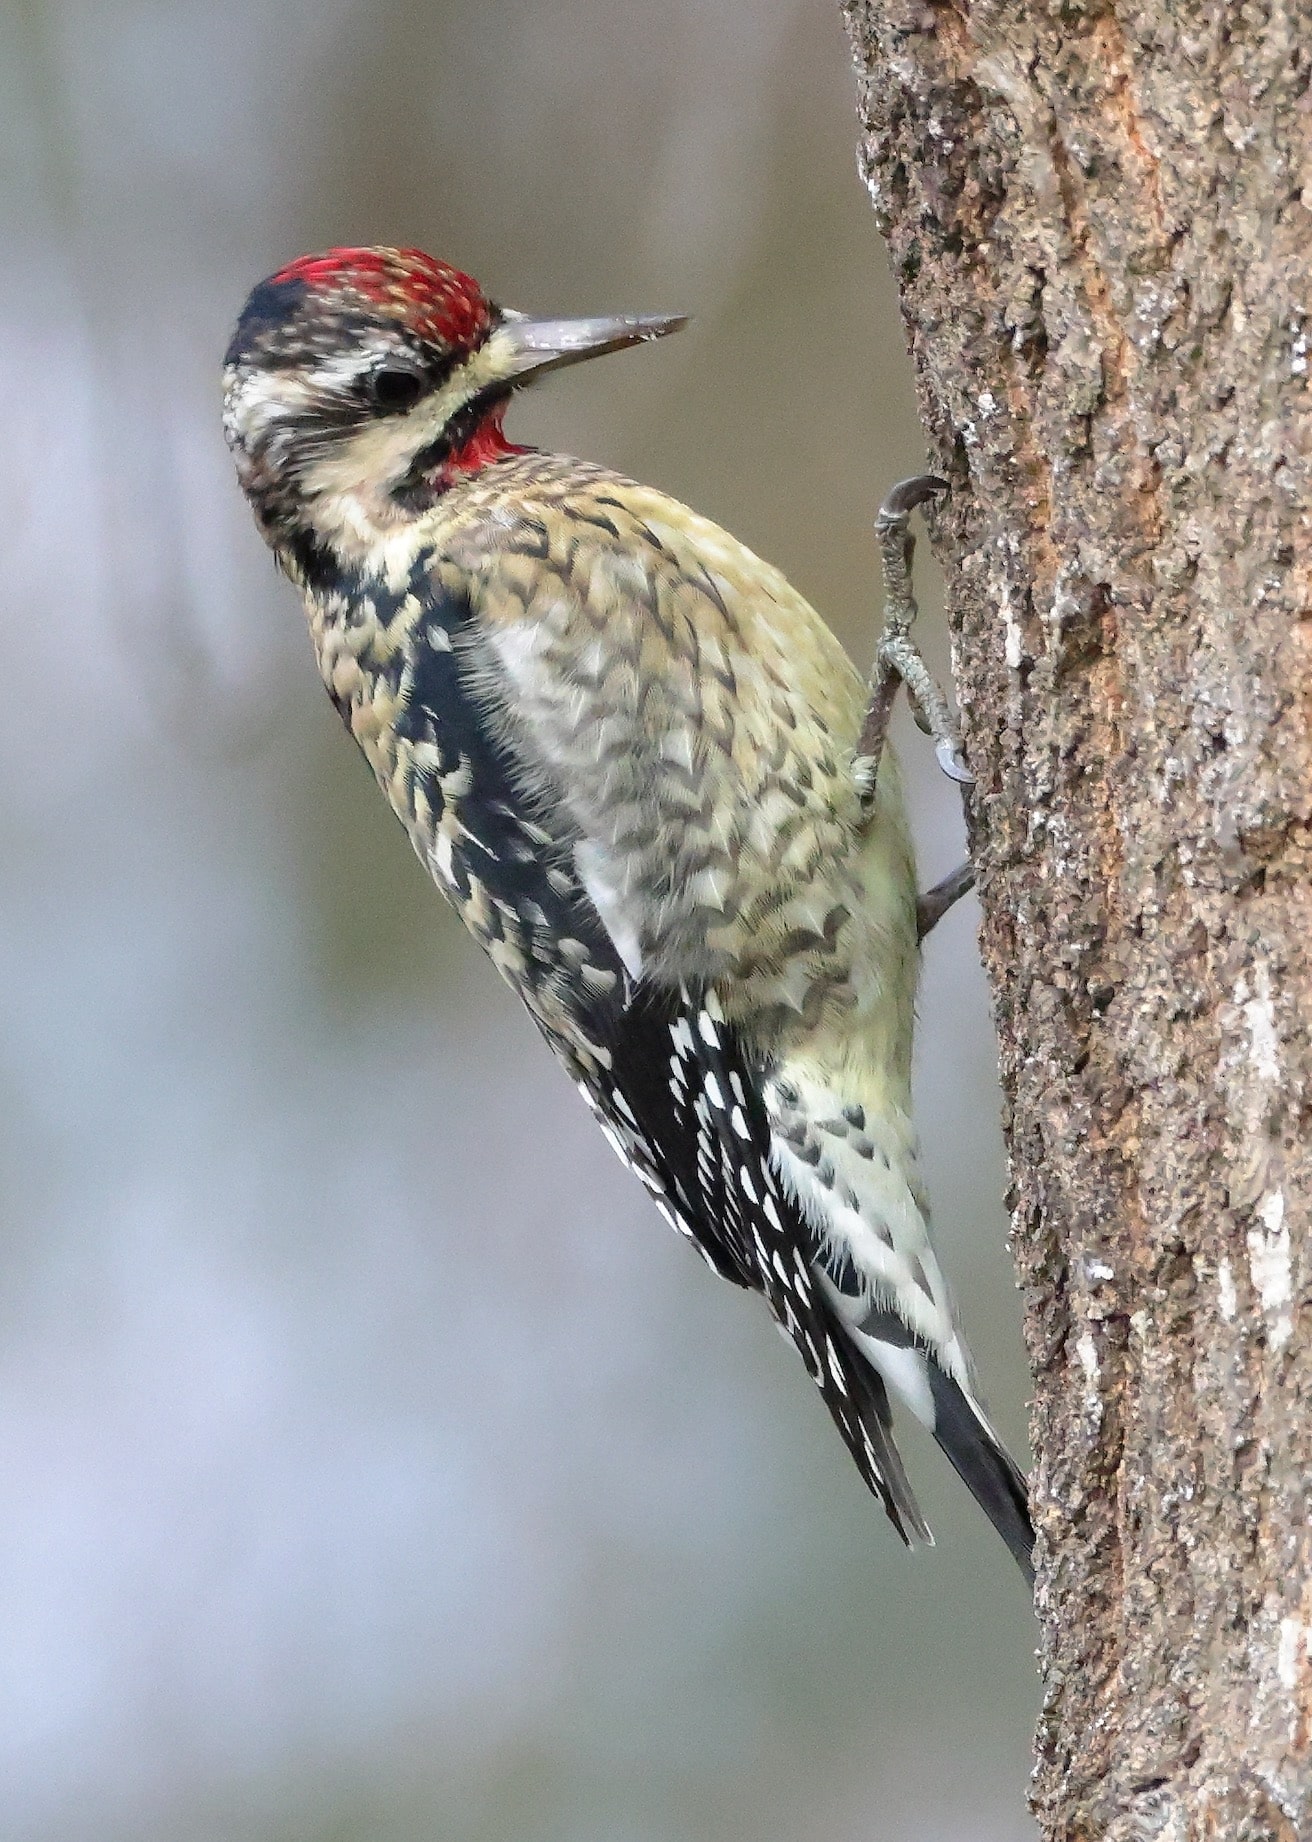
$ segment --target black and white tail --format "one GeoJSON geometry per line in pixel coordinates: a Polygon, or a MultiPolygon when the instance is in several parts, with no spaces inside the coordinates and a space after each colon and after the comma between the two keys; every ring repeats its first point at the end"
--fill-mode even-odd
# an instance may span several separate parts
{"type": "MultiPolygon", "coordinates": [[[[932,1253],[924,1240],[922,1309],[929,1327],[944,1326],[948,1337],[939,1362],[934,1339],[888,1306],[875,1303],[869,1276],[857,1268],[835,1239],[820,1232],[774,1164],[779,1143],[763,1096],[763,1070],[751,1064],[713,996],[638,987],[632,990],[604,1033],[607,1067],[580,1085],[618,1152],[643,1179],[666,1216],[722,1275],[763,1295],[780,1329],[800,1354],[866,1483],[907,1545],[934,1540],[905,1473],[892,1430],[891,1395],[905,1403],[931,1430],[1029,1578],[1032,1538],[1025,1502],[1024,1480],[965,1387],[945,1366],[965,1367],[932,1253]]],[[[923,1241],[925,1225],[908,1198],[908,1233],[923,1241]]]]}

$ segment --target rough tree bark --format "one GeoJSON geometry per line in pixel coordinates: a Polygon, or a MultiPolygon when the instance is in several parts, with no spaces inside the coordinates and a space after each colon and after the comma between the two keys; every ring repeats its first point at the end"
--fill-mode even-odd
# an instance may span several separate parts
{"type": "Polygon", "coordinates": [[[847,0],[863,121],[862,164],[895,265],[933,465],[954,483],[936,535],[948,576],[967,755],[977,776],[973,835],[1005,1090],[1014,1229],[1036,1388],[1033,1421],[1044,1702],[1034,1808],[1049,1840],[1283,1842],[1312,1837],[1312,1539],[1312,1300],[1308,1224],[1312,1185],[1312,832],[1309,340],[1312,336],[1312,4],[1049,0],[847,0]]]}

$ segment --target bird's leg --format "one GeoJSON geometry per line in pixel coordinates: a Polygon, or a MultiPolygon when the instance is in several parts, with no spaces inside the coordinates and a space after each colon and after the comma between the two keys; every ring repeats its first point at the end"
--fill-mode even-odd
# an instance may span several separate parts
{"type": "Polygon", "coordinates": [[[910,514],[916,507],[947,486],[947,481],[925,474],[901,481],[890,490],[878,512],[875,529],[880,542],[884,587],[884,625],[869,683],[869,698],[855,760],[865,805],[872,803],[897,685],[904,684],[913,715],[921,731],[934,737],[936,758],[946,775],[965,785],[973,779],[963,760],[950,707],[912,640],[909,631],[918,611],[912,585],[911,567],[916,542],[910,528],[910,514]]]}
{"type": "MultiPolygon", "coordinates": [[[[934,736],[936,758],[946,774],[965,789],[973,779],[963,759],[951,710],[909,634],[918,610],[911,577],[915,542],[910,526],[910,513],[939,491],[946,490],[947,482],[936,476],[922,474],[896,483],[883,501],[876,519],[884,584],[884,625],[869,683],[869,700],[854,762],[866,808],[872,805],[890,717],[899,682],[905,686],[914,718],[922,732],[934,736]]],[[[920,941],[975,883],[973,868],[967,861],[920,896],[917,902],[917,936],[920,941]]]]}

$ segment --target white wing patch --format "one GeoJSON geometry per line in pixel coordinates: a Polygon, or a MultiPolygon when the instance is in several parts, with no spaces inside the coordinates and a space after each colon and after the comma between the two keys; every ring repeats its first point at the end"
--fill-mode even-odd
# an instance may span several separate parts
{"type": "Polygon", "coordinates": [[[929,1380],[927,1357],[915,1347],[900,1347],[853,1329],[852,1340],[878,1371],[890,1389],[929,1431],[935,1431],[936,1416],[929,1380]]]}
{"type": "Polygon", "coordinates": [[[574,856],[578,876],[622,962],[635,983],[641,979],[643,964],[638,934],[604,848],[592,840],[581,840],[575,847],[574,856]]]}

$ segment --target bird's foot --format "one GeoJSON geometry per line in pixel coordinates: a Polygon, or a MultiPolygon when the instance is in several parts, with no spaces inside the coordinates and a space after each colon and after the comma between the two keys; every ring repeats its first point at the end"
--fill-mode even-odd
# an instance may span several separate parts
{"type": "Polygon", "coordinates": [[[878,512],[875,529],[880,542],[884,584],[884,625],[870,679],[868,705],[857,750],[856,767],[865,803],[872,803],[897,685],[904,684],[913,715],[922,732],[934,737],[936,757],[945,774],[959,783],[969,784],[973,778],[964,761],[950,706],[909,635],[918,611],[911,579],[915,540],[910,528],[911,511],[947,487],[947,482],[934,475],[920,475],[899,482],[889,491],[878,512]]]}

